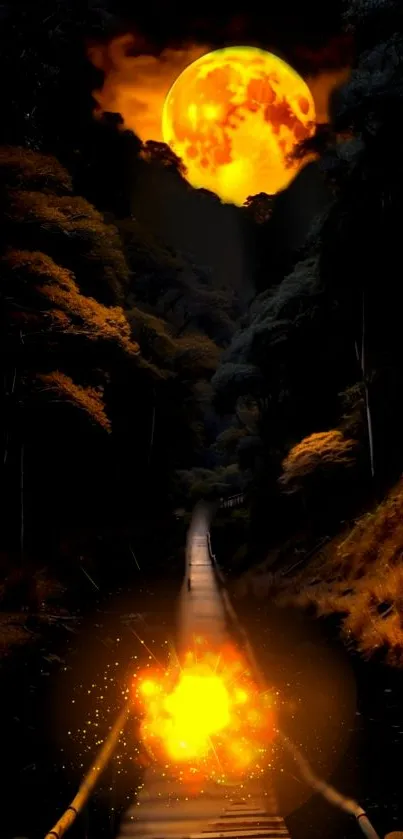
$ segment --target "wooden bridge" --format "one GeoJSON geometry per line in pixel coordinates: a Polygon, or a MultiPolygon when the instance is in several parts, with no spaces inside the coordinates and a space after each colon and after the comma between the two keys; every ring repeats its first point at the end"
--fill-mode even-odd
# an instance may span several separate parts
{"type": "MultiPolygon", "coordinates": [[[[142,790],[123,818],[120,829],[120,839],[162,839],[166,837],[188,837],[192,839],[254,839],[286,839],[289,835],[284,821],[279,814],[274,792],[269,781],[250,780],[237,787],[227,787],[212,783],[206,786],[203,793],[192,796],[191,791],[182,783],[154,768],[146,771],[142,790]]],[[[201,506],[195,514],[188,537],[186,574],[179,601],[179,644],[183,649],[191,647],[194,636],[201,635],[216,646],[231,640],[228,616],[212,561],[209,540],[209,524],[207,511],[201,506]],[[186,583],[190,579],[190,589],[186,583]]]]}
{"type": "MultiPolygon", "coordinates": [[[[270,776],[245,781],[237,786],[226,786],[209,782],[201,793],[195,794],[166,770],[154,766],[145,771],[142,789],[134,798],[122,819],[115,839],[218,839],[287,839],[289,832],[278,808],[270,776]]],[[[237,618],[226,591],[223,578],[211,549],[209,530],[211,506],[200,504],[195,510],[189,531],[186,558],[186,571],[179,599],[179,649],[190,649],[194,636],[201,635],[215,646],[238,637],[242,639],[243,652],[247,654],[253,670],[258,673],[259,668],[244,629],[238,625],[238,633],[233,633],[237,618]]],[[[130,713],[130,707],[128,702],[111,729],[110,734],[84,779],[73,801],[45,839],[61,839],[86,805],[102,772],[116,747],[130,713]]],[[[314,775],[306,761],[287,737],[279,732],[286,746],[293,753],[304,781],[333,804],[355,818],[363,834],[369,839],[380,839],[364,811],[355,801],[346,798],[314,775]]],[[[221,500],[220,507],[232,507],[244,502],[244,495],[238,495],[221,500]]],[[[384,839],[403,839],[403,833],[391,833],[384,839]]],[[[86,839],[94,838],[86,833],[86,839]]]]}

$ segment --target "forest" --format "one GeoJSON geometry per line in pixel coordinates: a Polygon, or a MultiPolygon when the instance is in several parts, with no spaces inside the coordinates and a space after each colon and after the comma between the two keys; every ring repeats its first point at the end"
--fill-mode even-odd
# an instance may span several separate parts
{"type": "Polygon", "coordinates": [[[181,161],[163,143],[141,140],[123,127],[119,113],[94,118],[93,91],[99,87],[101,71],[90,62],[86,44],[109,37],[120,29],[107,2],[84,4],[80,12],[71,0],[41,3],[2,8],[0,68],[4,79],[0,149],[2,308],[2,357],[3,521],[0,550],[0,594],[3,613],[23,608],[38,614],[75,587],[81,563],[98,582],[124,579],[133,548],[147,574],[175,560],[190,512],[198,500],[244,495],[243,507],[218,513],[212,532],[227,572],[245,584],[258,572],[278,602],[290,602],[327,614],[340,614],[342,631],[366,654],[380,654],[396,665],[403,665],[402,478],[403,361],[398,271],[403,173],[400,150],[403,121],[403,9],[396,0],[349,0],[343,21],[354,42],[350,78],[332,94],[329,121],[295,151],[307,163],[284,194],[251,196],[242,208],[223,203],[212,193],[190,187],[181,161]],[[294,226],[288,222],[296,207],[303,208],[294,226]]]}

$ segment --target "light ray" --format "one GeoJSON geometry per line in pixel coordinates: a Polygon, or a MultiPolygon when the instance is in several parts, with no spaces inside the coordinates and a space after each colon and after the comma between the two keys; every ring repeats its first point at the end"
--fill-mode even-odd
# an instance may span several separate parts
{"type": "Polygon", "coordinates": [[[161,663],[150,648],[148,646],[144,640],[136,633],[134,629],[130,626],[130,630],[132,633],[139,641],[160,667],[162,667],[161,663]]]}

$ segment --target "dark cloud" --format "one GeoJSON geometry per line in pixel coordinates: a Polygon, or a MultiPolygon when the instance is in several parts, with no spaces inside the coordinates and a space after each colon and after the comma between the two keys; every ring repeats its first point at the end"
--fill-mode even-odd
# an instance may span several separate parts
{"type": "Polygon", "coordinates": [[[217,2],[205,2],[201,11],[197,11],[197,5],[189,3],[175,5],[153,1],[134,6],[132,2],[118,2],[113,5],[122,25],[122,31],[132,31],[147,44],[147,51],[156,52],[170,47],[179,48],[189,42],[193,44],[209,44],[214,48],[243,42],[274,51],[293,64],[300,72],[311,73],[316,67],[318,71],[334,69],[345,65],[349,49],[346,37],[340,37],[342,26],[341,20],[342,0],[328,0],[320,5],[314,0],[280,0],[276,2],[232,4],[229,9],[217,12],[217,2]]]}
{"type": "Polygon", "coordinates": [[[352,39],[351,35],[341,33],[331,37],[325,43],[314,46],[304,43],[297,45],[294,49],[295,64],[303,75],[305,71],[310,74],[321,73],[327,71],[337,70],[351,65],[352,57],[352,39]]]}

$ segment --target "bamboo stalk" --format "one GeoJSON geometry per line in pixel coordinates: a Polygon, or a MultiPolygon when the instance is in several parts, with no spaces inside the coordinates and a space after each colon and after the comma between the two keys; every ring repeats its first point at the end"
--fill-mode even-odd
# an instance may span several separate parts
{"type": "Polygon", "coordinates": [[[45,839],[60,839],[72,825],[79,814],[83,809],[91,794],[100,776],[105,769],[118,743],[120,735],[122,734],[131,710],[131,705],[128,701],[117,719],[94,762],[84,778],[76,795],[64,813],[53,827],[46,835],[45,839]]]}

